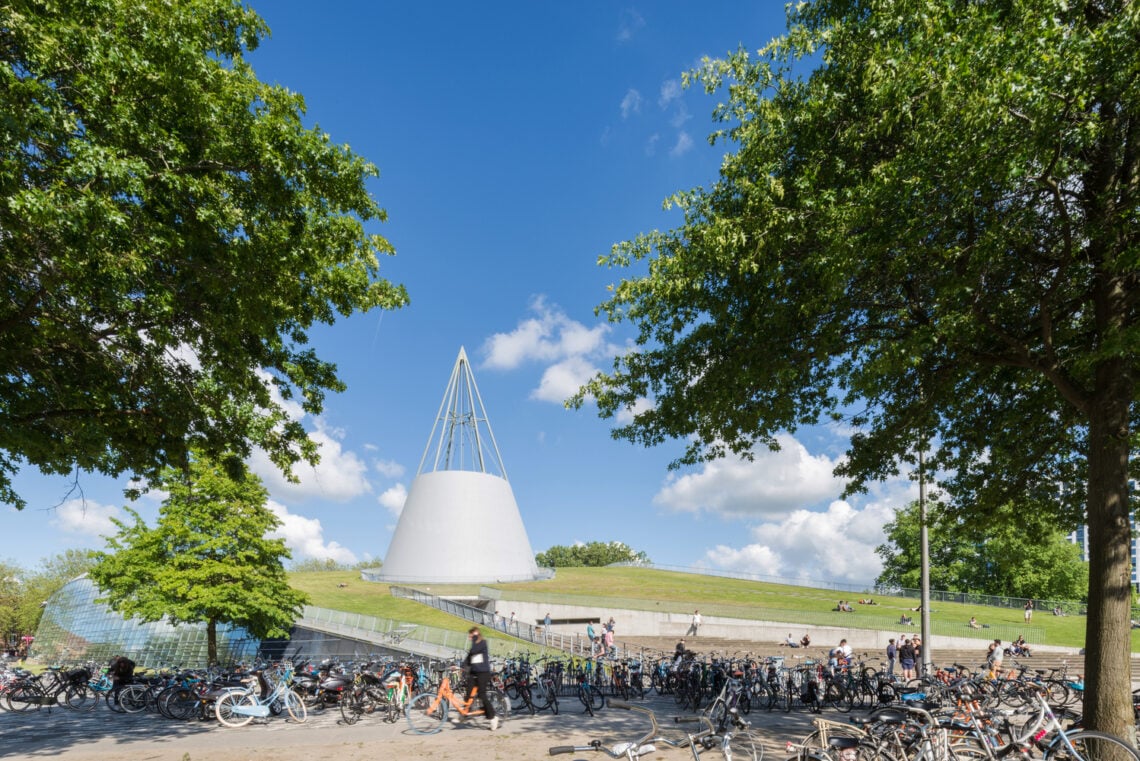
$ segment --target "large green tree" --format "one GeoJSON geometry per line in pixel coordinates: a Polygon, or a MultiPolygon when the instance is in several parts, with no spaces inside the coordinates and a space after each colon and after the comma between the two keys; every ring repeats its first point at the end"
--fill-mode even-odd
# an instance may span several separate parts
{"type": "Polygon", "coordinates": [[[146,621],[206,623],[208,639],[208,660],[217,663],[217,624],[227,623],[242,626],[257,638],[285,636],[307,598],[289,586],[283,561],[291,556],[282,539],[267,536],[281,524],[267,506],[267,491],[252,472],[236,476],[204,457],[194,457],[187,469],[168,469],[156,486],[167,492],[155,526],[150,528],[134,510],[131,522],[116,521],[120,531],[108,540],[108,550],[95,554],[96,563],[88,574],[101,590],[101,600],[120,613],[146,621]]]}
{"type": "Polygon", "coordinates": [[[316,414],[327,391],[343,389],[334,368],[306,345],[309,328],[360,310],[396,308],[407,302],[404,290],[379,278],[378,254],[391,254],[389,243],[365,228],[385,215],[365,187],[376,168],[304,121],[305,107],[301,95],[259,82],[245,57],[269,32],[262,20],[238,0],[185,0],[145,3],[132,0],[13,0],[0,5],[0,362],[0,501],[23,507],[10,476],[25,463],[56,475],[77,469],[154,478],[168,463],[184,464],[190,446],[231,455],[233,469],[255,444],[283,468],[316,456],[315,446],[272,398],[272,386],[316,414]]]}
{"type": "Polygon", "coordinates": [[[43,603],[68,582],[87,572],[93,563],[87,550],[69,549],[63,553],[41,560],[37,567],[29,570],[13,563],[0,562],[0,642],[24,635],[35,635],[44,609],[43,603]]]}
{"type": "Polygon", "coordinates": [[[788,33],[754,55],[744,50],[705,63],[689,78],[722,95],[713,139],[730,145],[716,182],[670,199],[685,215],[677,230],[647,233],[614,248],[602,263],[634,270],[616,285],[602,312],[638,326],[637,346],[575,398],[596,397],[602,415],[636,412],[614,435],[647,444],[691,436],[681,464],[774,444],[778,432],[839,417],[857,432],[839,469],[853,490],[914,467],[914,451],[925,450],[950,507],[968,521],[1008,503],[1051,514],[1062,528],[1087,519],[1090,545],[1085,714],[1089,727],[1133,735],[1129,681],[1129,483],[1140,352],[1137,314],[1140,274],[1140,14],[1132,0],[820,0],[790,4],[788,33]]]}
{"type": "Polygon", "coordinates": [[[588,543],[581,543],[568,546],[556,545],[543,552],[537,553],[535,558],[537,565],[544,567],[599,567],[617,563],[647,563],[651,562],[645,552],[639,552],[620,541],[603,542],[593,541],[588,543]]]}
{"type": "MultiPolygon", "coordinates": [[[[933,509],[928,516],[930,564],[930,582],[933,589],[994,595],[1055,600],[1084,600],[1088,590],[1088,566],[1080,557],[1080,548],[1068,540],[1049,514],[1006,506],[990,513],[986,521],[967,525],[958,517],[933,509]]],[[[875,549],[885,564],[876,583],[911,588],[920,588],[920,513],[917,502],[897,511],[895,519],[883,527],[887,541],[875,549]]]]}

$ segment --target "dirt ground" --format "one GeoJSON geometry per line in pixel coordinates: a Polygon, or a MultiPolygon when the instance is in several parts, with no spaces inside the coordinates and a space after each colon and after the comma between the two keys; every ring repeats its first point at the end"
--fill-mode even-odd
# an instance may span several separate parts
{"type": "MultiPolygon", "coordinates": [[[[331,758],[340,761],[375,761],[379,758],[422,759],[533,759],[547,757],[550,746],[588,744],[593,738],[605,739],[608,744],[634,739],[651,727],[643,713],[606,708],[592,718],[568,702],[558,716],[543,712],[535,716],[513,714],[493,733],[482,718],[462,724],[450,723],[435,735],[414,735],[404,720],[392,725],[368,718],[353,726],[341,725],[336,709],[313,715],[302,725],[279,718],[255,722],[243,728],[229,729],[213,722],[178,723],[150,714],[126,715],[113,713],[102,707],[94,711],[79,713],[63,709],[26,714],[0,713],[0,761],[62,758],[71,761],[308,761],[331,758]]],[[[784,758],[784,742],[804,736],[810,729],[811,716],[801,712],[786,714],[761,712],[748,716],[765,749],[764,757],[771,761],[784,758]]],[[[645,701],[656,713],[664,729],[675,734],[676,728],[665,724],[678,712],[670,699],[645,701]]],[[[667,760],[691,758],[688,751],[662,748],[641,758],[667,760]]],[[[562,759],[608,759],[605,754],[586,752],[557,756],[562,759]]]]}

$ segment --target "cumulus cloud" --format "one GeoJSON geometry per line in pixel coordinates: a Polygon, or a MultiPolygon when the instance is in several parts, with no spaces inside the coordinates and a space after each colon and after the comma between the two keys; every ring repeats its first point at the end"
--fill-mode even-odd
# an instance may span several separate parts
{"type": "Polygon", "coordinates": [[[629,349],[607,340],[611,329],[609,325],[602,323],[591,327],[570,318],[557,306],[548,304],[542,296],[532,298],[529,308],[534,315],[520,321],[513,331],[495,334],[485,341],[481,351],[484,357],[483,366],[503,370],[513,370],[528,362],[538,362],[546,365],[537,387],[531,391],[530,398],[561,404],[599,371],[597,363],[609,360],[629,349]]]}
{"type": "Polygon", "coordinates": [[[393,486],[381,493],[377,501],[390,512],[393,516],[399,516],[401,513],[407,498],[408,493],[406,487],[401,483],[393,486]]]}
{"type": "Polygon", "coordinates": [[[402,465],[393,461],[385,460],[378,460],[373,463],[374,470],[389,478],[399,478],[403,476],[406,468],[402,465]]]}
{"type": "Polygon", "coordinates": [[[579,388],[598,372],[598,368],[582,357],[574,356],[550,366],[544,371],[538,387],[531,392],[530,397],[537,400],[561,403],[577,392],[579,388]]]}
{"type": "Polygon", "coordinates": [[[631,423],[636,415],[648,410],[652,409],[656,406],[653,401],[642,397],[637,399],[631,409],[620,409],[616,415],[616,423],[623,425],[631,423]]]}
{"type": "Polygon", "coordinates": [[[357,557],[352,551],[334,541],[326,542],[323,536],[323,527],[319,520],[292,513],[282,504],[270,500],[266,505],[282,523],[272,536],[276,538],[283,538],[287,546],[291,551],[294,560],[314,559],[323,560],[332,560],[338,563],[351,564],[357,562],[357,557]]]}
{"type": "Polygon", "coordinates": [[[52,526],[67,533],[93,537],[104,537],[116,534],[118,529],[111,519],[122,519],[123,515],[122,510],[118,507],[81,499],[73,499],[65,502],[54,509],[50,522],[52,526]]]}
{"type": "Polygon", "coordinates": [[[793,436],[779,436],[780,451],[772,452],[762,448],[755,451],[753,460],[723,458],[706,463],[699,472],[671,477],[653,499],[654,503],[675,511],[686,512],[710,512],[730,516],[757,517],[782,517],[797,508],[813,505],[834,497],[842,491],[843,482],[831,474],[838,462],[824,455],[812,456],[793,436]]]}
{"type": "Polygon", "coordinates": [[[296,483],[289,482],[263,451],[256,451],[250,460],[249,466],[263,481],[268,489],[276,496],[297,500],[316,498],[341,502],[348,501],[371,491],[371,486],[366,477],[369,469],[365,462],[353,452],[343,448],[340,440],[344,435],[343,431],[326,427],[319,419],[316,431],[310,432],[310,436],[319,446],[320,462],[315,466],[302,462],[293,466],[293,473],[300,480],[296,483]]]}
{"type": "Polygon", "coordinates": [[[621,111],[622,119],[627,119],[632,115],[640,112],[642,97],[638,90],[630,88],[621,101],[621,111]]]}
{"type": "Polygon", "coordinates": [[[894,507],[883,502],[873,503],[859,510],[844,500],[833,501],[825,511],[796,510],[781,521],[762,523],[751,530],[753,543],[737,548],[720,545],[706,553],[705,560],[715,567],[736,572],[805,580],[831,579],[857,583],[871,583],[881,571],[882,563],[873,550],[884,541],[883,525],[894,518],[894,507]]]}
{"type": "Polygon", "coordinates": [[[670,150],[670,156],[675,158],[683,155],[693,148],[693,141],[690,135],[686,132],[682,130],[678,135],[675,144],[670,150]]]}
{"type": "Polygon", "coordinates": [[[481,350],[485,357],[483,366],[498,369],[512,370],[528,361],[554,361],[571,356],[591,354],[608,349],[605,339],[610,329],[608,325],[602,324],[590,327],[570,318],[560,308],[548,305],[543,297],[539,296],[531,300],[530,310],[535,316],[521,321],[515,329],[508,333],[496,333],[486,340],[481,350]]]}

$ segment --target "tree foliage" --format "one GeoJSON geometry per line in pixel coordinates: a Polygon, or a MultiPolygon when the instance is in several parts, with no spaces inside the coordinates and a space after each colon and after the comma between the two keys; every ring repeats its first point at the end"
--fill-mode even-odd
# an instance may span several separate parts
{"type": "Polygon", "coordinates": [[[651,562],[645,552],[638,552],[619,541],[603,542],[595,541],[587,543],[581,543],[568,546],[556,545],[543,552],[537,553],[535,558],[537,566],[546,567],[598,567],[625,562],[646,564],[651,562]]]}
{"type": "Polygon", "coordinates": [[[272,397],[273,388],[311,413],[320,412],[325,392],[343,389],[335,370],[307,346],[309,327],[361,310],[397,308],[406,302],[405,291],[378,277],[378,255],[393,252],[386,240],[365,228],[385,215],[365,187],[376,168],[304,121],[302,96],[259,81],[243,56],[268,34],[264,22],[238,0],[189,0],[173,3],[141,3],[130,0],[13,1],[0,8],[0,287],[0,364],[0,501],[23,507],[10,477],[24,462],[55,475],[80,469],[154,479],[166,464],[184,464],[191,446],[217,457],[228,452],[233,473],[254,444],[263,448],[281,468],[316,456],[315,445],[272,397]]]}
{"type": "Polygon", "coordinates": [[[1132,735],[1129,672],[1129,478],[1137,388],[1140,224],[1140,15],[1133,0],[818,0],[789,5],[789,32],[754,55],[744,50],[704,63],[687,78],[722,96],[712,141],[730,144],[717,181],[669,199],[685,216],[677,230],[648,232],[615,247],[602,264],[638,270],[616,284],[602,312],[638,326],[637,345],[572,399],[596,398],[601,415],[634,414],[614,435],[651,446],[679,436],[691,442],[678,465],[774,445],[779,432],[837,418],[856,431],[839,471],[853,492],[911,467],[922,448],[954,514],[975,525],[1006,504],[1051,514],[1063,529],[1087,519],[1090,547],[1085,716],[1091,727],[1132,735]]]}
{"type": "Polygon", "coordinates": [[[22,635],[35,635],[43,612],[43,603],[68,582],[86,573],[93,563],[87,550],[69,549],[63,553],[41,560],[37,568],[27,569],[13,563],[0,562],[0,643],[22,635]]]}
{"type": "MultiPolygon", "coordinates": [[[[928,539],[930,558],[930,582],[933,589],[1003,596],[1056,600],[1084,600],[1088,590],[1088,567],[1081,559],[1079,547],[1068,541],[1066,534],[1057,528],[1048,515],[1008,507],[992,514],[984,526],[967,526],[959,519],[932,509],[928,515],[928,539]]],[[[875,550],[885,563],[877,584],[919,589],[921,573],[919,507],[914,503],[898,511],[894,520],[883,527],[888,541],[875,550]]]]}
{"type": "Polygon", "coordinates": [[[307,598],[289,586],[282,561],[290,556],[283,539],[268,537],[281,523],[266,506],[267,492],[252,472],[235,478],[216,463],[199,456],[191,461],[188,470],[169,468],[157,486],[167,492],[154,528],[147,525],[136,512],[128,510],[134,521],[116,521],[120,531],[108,541],[108,551],[96,553],[90,576],[102,592],[100,600],[121,614],[147,621],[165,619],[174,625],[183,622],[207,624],[209,662],[217,662],[217,624],[226,623],[244,627],[255,637],[285,636],[307,598]]]}

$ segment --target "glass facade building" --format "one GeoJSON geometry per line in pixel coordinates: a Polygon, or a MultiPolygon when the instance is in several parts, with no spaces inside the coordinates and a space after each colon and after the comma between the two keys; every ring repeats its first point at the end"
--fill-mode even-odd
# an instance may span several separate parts
{"type": "MultiPolygon", "coordinates": [[[[125,618],[102,603],[95,603],[100,590],[84,575],[65,585],[47,601],[31,650],[31,656],[43,663],[65,665],[90,662],[105,663],[117,655],[127,655],[140,667],[154,668],[175,666],[188,667],[206,666],[207,660],[207,631],[205,623],[171,625],[168,621],[147,622],[125,618]]],[[[225,664],[254,659],[260,643],[242,628],[219,624],[217,628],[217,651],[219,663],[225,664]]]]}

